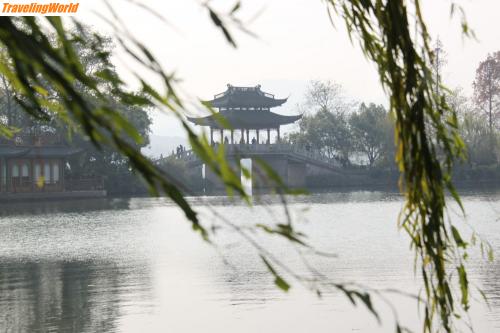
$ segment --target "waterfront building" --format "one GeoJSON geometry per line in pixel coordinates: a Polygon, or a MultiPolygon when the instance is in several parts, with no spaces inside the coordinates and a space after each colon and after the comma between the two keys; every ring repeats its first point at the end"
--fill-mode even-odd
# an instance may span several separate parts
{"type": "Polygon", "coordinates": [[[82,195],[99,196],[103,195],[102,181],[91,180],[68,181],[65,176],[65,171],[68,158],[83,150],[66,145],[57,135],[45,134],[43,135],[18,135],[11,139],[0,138],[0,198],[35,197],[54,196],[54,193],[67,193],[70,197],[72,192],[78,192],[82,195]],[[32,196],[26,194],[38,194],[32,196]]]}

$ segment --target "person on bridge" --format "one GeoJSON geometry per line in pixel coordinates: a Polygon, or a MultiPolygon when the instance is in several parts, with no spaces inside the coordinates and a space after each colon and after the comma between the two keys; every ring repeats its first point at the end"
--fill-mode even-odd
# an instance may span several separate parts
{"type": "Polygon", "coordinates": [[[253,145],[257,144],[257,141],[255,137],[254,137],[251,142],[252,144],[253,145]]]}
{"type": "Polygon", "coordinates": [[[224,143],[225,145],[229,144],[229,140],[227,136],[225,136],[224,139],[224,143]]]}

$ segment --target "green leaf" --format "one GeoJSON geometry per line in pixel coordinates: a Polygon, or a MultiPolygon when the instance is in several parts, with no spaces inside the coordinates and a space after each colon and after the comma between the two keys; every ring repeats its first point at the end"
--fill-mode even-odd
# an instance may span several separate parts
{"type": "Polygon", "coordinates": [[[457,227],[451,226],[452,234],[456,244],[457,244],[458,247],[461,247],[465,249],[467,247],[467,243],[463,241],[463,240],[459,232],[456,228],[457,227]]]}
{"type": "Polygon", "coordinates": [[[467,274],[464,266],[462,265],[461,265],[457,267],[461,292],[461,303],[466,311],[469,307],[469,292],[467,274]]]}
{"type": "Polygon", "coordinates": [[[260,255],[261,258],[263,262],[269,271],[274,277],[275,278],[274,282],[279,288],[285,292],[286,292],[290,289],[290,285],[279,275],[266,258],[262,255],[260,255]]]}
{"type": "Polygon", "coordinates": [[[219,27],[227,41],[234,47],[236,47],[236,44],[233,38],[227,29],[225,25],[219,17],[211,8],[207,6],[208,12],[209,10],[209,15],[213,23],[218,27],[219,27]]]}
{"type": "Polygon", "coordinates": [[[237,1],[233,7],[230,12],[230,14],[234,14],[235,13],[240,9],[241,5],[241,1],[237,1]]]}
{"type": "Polygon", "coordinates": [[[491,262],[495,261],[494,260],[494,252],[492,247],[489,247],[488,252],[487,250],[488,256],[488,260],[491,262]]]}

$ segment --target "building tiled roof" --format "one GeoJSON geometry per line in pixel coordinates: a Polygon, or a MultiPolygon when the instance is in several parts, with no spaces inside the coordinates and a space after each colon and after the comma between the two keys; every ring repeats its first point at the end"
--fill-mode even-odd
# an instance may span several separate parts
{"type": "Polygon", "coordinates": [[[20,147],[12,145],[0,145],[0,157],[15,157],[24,155],[29,152],[30,148],[24,147],[20,147]]]}
{"type": "Polygon", "coordinates": [[[300,119],[303,115],[286,116],[277,114],[270,111],[254,110],[225,110],[218,112],[216,116],[212,115],[198,118],[192,118],[188,117],[188,120],[197,125],[205,126],[209,126],[215,129],[219,129],[224,128],[218,119],[221,115],[234,129],[257,129],[276,128],[282,125],[290,124],[300,119]]]}
{"type": "Polygon", "coordinates": [[[65,146],[26,146],[4,145],[0,145],[0,157],[16,157],[39,158],[49,158],[47,157],[58,158],[67,157],[78,153],[82,151],[82,149],[65,146]]]}
{"type": "Polygon", "coordinates": [[[79,153],[84,150],[80,148],[75,148],[64,146],[42,146],[40,147],[32,147],[26,155],[28,157],[56,157],[54,158],[61,157],[67,157],[79,153]]]}
{"type": "Polygon", "coordinates": [[[253,87],[238,87],[229,85],[226,91],[217,95],[215,95],[213,100],[205,101],[205,104],[215,108],[270,108],[279,106],[286,102],[288,98],[282,99],[277,99],[271,94],[261,91],[260,85],[253,87]]]}
{"type": "Polygon", "coordinates": [[[288,99],[277,99],[271,94],[262,91],[260,85],[253,87],[236,87],[228,84],[228,89],[224,92],[217,95],[210,101],[205,101],[205,104],[215,108],[219,108],[220,111],[214,115],[203,117],[188,117],[189,122],[202,126],[209,126],[215,129],[220,129],[224,127],[221,123],[222,116],[233,129],[257,129],[276,128],[280,126],[292,123],[300,119],[302,115],[286,116],[271,112],[270,108],[282,105],[288,99]]]}

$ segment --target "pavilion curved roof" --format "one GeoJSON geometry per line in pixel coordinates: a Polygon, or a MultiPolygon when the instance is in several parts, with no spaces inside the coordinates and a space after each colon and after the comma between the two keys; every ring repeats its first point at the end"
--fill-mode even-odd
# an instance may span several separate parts
{"type": "Polygon", "coordinates": [[[259,129],[276,128],[282,125],[290,124],[300,119],[302,115],[287,116],[274,113],[270,111],[262,110],[223,110],[213,115],[202,117],[188,117],[189,121],[197,125],[204,126],[208,126],[215,129],[221,129],[226,128],[221,124],[220,117],[222,116],[233,129],[259,129]]]}
{"type": "Polygon", "coordinates": [[[215,95],[213,100],[204,101],[205,104],[215,108],[270,108],[279,106],[286,102],[288,98],[278,99],[273,95],[262,91],[260,85],[253,87],[238,87],[228,84],[225,92],[215,95]]]}
{"type": "Polygon", "coordinates": [[[48,157],[57,158],[61,158],[70,156],[79,153],[84,150],[79,148],[74,148],[66,146],[43,146],[39,147],[35,146],[26,146],[4,145],[0,145],[0,157],[13,158],[11,157],[33,158],[48,157]]]}

